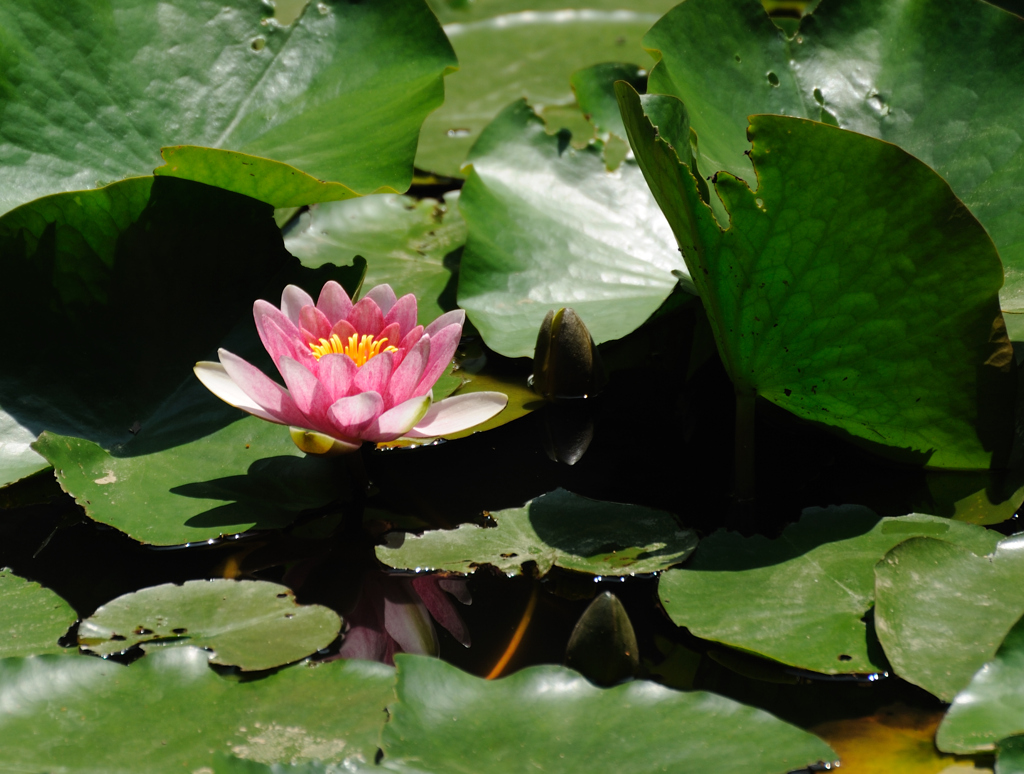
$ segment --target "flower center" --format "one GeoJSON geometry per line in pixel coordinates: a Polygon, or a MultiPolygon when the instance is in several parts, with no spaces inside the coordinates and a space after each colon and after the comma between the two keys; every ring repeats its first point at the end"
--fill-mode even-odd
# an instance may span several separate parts
{"type": "Polygon", "coordinates": [[[389,340],[385,337],[376,341],[372,335],[362,335],[352,334],[344,344],[337,334],[332,334],[330,339],[319,338],[319,344],[311,343],[309,345],[315,358],[318,360],[326,354],[343,354],[351,358],[357,366],[361,366],[383,351],[390,352],[396,352],[397,348],[393,346],[382,346],[389,340]]]}

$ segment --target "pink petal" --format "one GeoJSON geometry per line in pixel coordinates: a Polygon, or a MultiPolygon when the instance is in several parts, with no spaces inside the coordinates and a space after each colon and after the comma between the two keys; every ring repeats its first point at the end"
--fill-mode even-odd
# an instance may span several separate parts
{"type": "Polygon", "coordinates": [[[401,341],[399,327],[397,323],[390,323],[384,327],[376,338],[380,340],[386,339],[386,344],[383,346],[393,346],[397,348],[401,341]]]}
{"type": "Polygon", "coordinates": [[[347,344],[348,341],[352,335],[358,335],[356,330],[348,320],[339,320],[333,327],[331,331],[332,335],[338,335],[343,345],[347,344]]]}
{"type": "Polygon", "coordinates": [[[396,301],[394,305],[385,314],[384,324],[398,323],[400,330],[399,338],[403,337],[416,325],[417,313],[417,303],[414,294],[407,294],[396,301]]]}
{"type": "Polygon", "coordinates": [[[422,326],[417,325],[412,329],[402,338],[401,343],[397,345],[400,351],[409,349],[424,336],[424,330],[422,326]]]}
{"type": "Polygon", "coordinates": [[[443,328],[435,334],[430,336],[430,344],[429,359],[419,383],[412,394],[425,394],[436,382],[448,367],[459,343],[462,329],[460,325],[453,324],[443,328]]]}
{"type": "Polygon", "coordinates": [[[346,355],[340,354],[330,354],[320,357],[317,377],[333,401],[350,394],[354,387],[354,383],[359,371],[353,360],[346,355]]]}
{"type": "Polygon", "coordinates": [[[255,322],[261,339],[266,347],[266,338],[264,334],[264,328],[268,321],[274,321],[279,328],[292,338],[300,338],[298,325],[290,320],[276,307],[261,298],[254,303],[253,312],[255,322]]]}
{"type": "Polygon", "coordinates": [[[462,604],[468,606],[472,604],[472,597],[469,591],[466,579],[462,578],[441,578],[438,582],[439,587],[453,596],[462,604]]]}
{"type": "Polygon", "coordinates": [[[222,365],[208,361],[202,361],[195,364],[194,372],[201,382],[217,397],[226,403],[267,421],[282,424],[288,424],[277,417],[269,413],[254,401],[231,379],[222,365]]]}
{"type": "Polygon", "coordinates": [[[228,376],[245,394],[278,422],[289,425],[304,421],[304,417],[293,399],[287,391],[258,369],[240,357],[221,348],[218,353],[220,362],[228,376]]]}
{"type": "Polygon", "coordinates": [[[292,285],[287,285],[282,293],[281,312],[295,324],[298,326],[300,318],[299,316],[303,307],[314,305],[313,300],[309,294],[298,286],[292,285]]]}
{"type": "Polygon", "coordinates": [[[463,325],[465,320],[465,311],[458,309],[446,313],[437,318],[427,326],[426,333],[432,337],[440,330],[450,325],[455,324],[459,325],[460,329],[463,325]]]}
{"type": "Polygon", "coordinates": [[[405,353],[404,358],[392,374],[384,395],[385,405],[390,408],[404,402],[414,395],[414,391],[419,384],[427,364],[431,346],[430,340],[425,337],[405,353]]]}
{"type": "Polygon", "coordinates": [[[425,576],[411,579],[413,587],[434,619],[465,647],[470,647],[471,639],[469,631],[457,610],[447,595],[441,589],[438,583],[440,579],[436,576],[425,576]]]}
{"type": "Polygon", "coordinates": [[[341,398],[331,405],[327,412],[327,416],[341,434],[351,438],[359,438],[362,430],[383,411],[384,403],[380,395],[375,392],[364,392],[357,395],[341,398]]]}
{"type": "Polygon", "coordinates": [[[300,338],[290,335],[279,327],[277,320],[264,318],[262,326],[261,337],[266,348],[281,371],[281,359],[287,357],[300,363],[313,373],[317,371],[317,362],[308,345],[300,338]]]}
{"type": "Polygon", "coordinates": [[[354,391],[372,391],[382,395],[386,392],[386,387],[391,376],[393,367],[392,354],[387,351],[372,358],[359,368],[354,384],[354,391]]]}
{"type": "MultiPolygon", "coordinates": [[[[312,334],[312,342],[318,342],[320,338],[327,338],[331,335],[332,325],[326,315],[314,306],[308,305],[300,310],[299,321],[300,327],[312,334]]],[[[311,340],[307,339],[307,343],[311,340]]]]}
{"type": "Polygon", "coordinates": [[[494,392],[478,392],[456,395],[433,404],[422,420],[417,423],[415,427],[405,433],[406,437],[415,438],[433,437],[462,431],[486,421],[495,416],[507,405],[508,397],[502,393],[494,392]]]}
{"type": "Polygon", "coordinates": [[[384,627],[384,595],[379,580],[368,572],[363,577],[357,602],[351,611],[346,611],[344,619],[349,626],[338,655],[344,658],[358,658],[383,662],[393,654],[393,642],[384,627]]]}
{"type": "Polygon", "coordinates": [[[386,315],[394,305],[396,301],[396,295],[390,285],[386,284],[381,284],[373,288],[364,294],[364,298],[369,298],[373,299],[380,309],[382,313],[386,315]]]}
{"type": "Polygon", "coordinates": [[[431,399],[429,395],[412,398],[384,412],[363,431],[362,436],[365,440],[376,442],[390,441],[403,436],[424,417],[430,407],[431,399]]]}
{"type": "Polygon", "coordinates": [[[369,334],[374,336],[378,335],[383,327],[383,314],[375,301],[367,295],[354,305],[348,320],[359,334],[369,334]]]}
{"type": "Polygon", "coordinates": [[[408,581],[396,578],[389,578],[384,585],[384,622],[387,633],[394,639],[404,652],[427,655],[438,655],[438,643],[432,622],[425,606],[413,591],[408,581]]]}
{"type": "Polygon", "coordinates": [[[296,423],[298,426],[319,431],[331,435],[332,428],[326,420],[327,411],[332,402],[327,392],[314,375],[299,363],[289,357],[283,357],[278,365],[291,396],[299,410],[306,416],[305,422],[296,423]]]}
{"type": "Polygon", "coordinates": [[[340,320],[347,318],[353,305],[347,293],[340,284],[332,280],[324,284],[317,303],[317,308],[324,313],[333,326],[340,320]]]}

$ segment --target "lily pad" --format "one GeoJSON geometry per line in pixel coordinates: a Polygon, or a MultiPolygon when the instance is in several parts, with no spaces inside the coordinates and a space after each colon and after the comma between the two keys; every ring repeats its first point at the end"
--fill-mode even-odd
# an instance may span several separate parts
{"type": "Polygon", "coordinates": [[[1024,774],[1024,736],[1013,736],[998,742],[995,774],[1024,774]]]}
{"type": "Polygon", "coordinates": [[[965,754],[995,749],[997,742],[1011,736],[1024,734],[1024,696],[1019,689],[1024,679],[1024,622],[1018,621],[1010,630],[994,657],[975,674],[966,688],[957,695],[937,731],[936,744],[941,751],[965,754]]]}
{"type": "Polygon", "coordinates": [[[418,322],[425,326],[454,306],[453,272],[457,267],[459,254],[455,252],[465,244],[466,228],[457,204],[459,196],[457,191],[446,194],[444,202],[394,195],[381,195],[321,205],[302,215],[298,226],[288,231],[285,237],[285,247],[306,266],[314,268],[329,263],[341,266],[349,264],[357,254],[367,260],[366,287],[389,283],[399,297],[412,292],[417,296],[418,322]]]}
{"type": "Polygon", "coordinates": [[[948,702],[969,683],[973,675],[993,657],[1010,628],[1024,613],[1020,590],[1024,582],[1024,535],[1002,539],[990,555],[974,553],[968,548],[929,538],[914,539],[893,548],[875,568],[875,620],[878,637],[891,664],[900,676],[948,702]]]}
{"type": "Polygon", "coordinates": [[[65,652],[58,642],[77,619],[77,614],[69,604],[54,592],[36,583],[15,575],[6,567],[0,570],[0,658],[65,652]]]}
{"type": "Polygon", "coordinates": [[[397,702],[389,706],[390,719],[382,735],[383,767],[396,772],[421,771],[527,772],[539,770],[629,773],[654,771],[782,774],[821,761],[834,762],[836,754],[820,739],[759,710],[710,693],[675,691],[647,681],[636,681],[610,689],[600,689],[572,670],[556,666],[535,666],[492,682],[464,673],[439,660],[400,654],[395,657],[398,673],[397,702]]]}
{"type": "Polygon", "coordinates": [[[471,573],[484,564],[491,565],[511,576],[522,573],[524,563],[535,563],[538,575],[544,575],[554,566],[602,576],[617,576],[656,572],[681,562],[696,548],[697,538],[694,531],[680,528],[671,514],[644,507],[591,500],[560,489],[527,502],[523,507],[490,512],[497,526],[488,528],[465,524],[452,531],[430,531],[421,536],[399,535],[395,545],[376,548],[378,558],[389,566],[402,569],[471,573]]]}
{"type": "Polygon", "coordinates": [[[472,168],[459,201],[469,230],[460,270],[458,300],[489,347],[508,357],[532,356],[539,326],[548,310],[570,305],[587,325],[596,343],[621,338],[641,325],[666,299],[678,281],[672,272],[686,272],[668,225],[635,164],[625,163],[608,173],[598,144],[578,150],[571,147],[565,134],[549,135],[541,118],[523,100],[508,106],[487,128],[468,157],[472,168]]]}
{"type": "MultiPolygon", "coordinates": [[[[661,60],[650,74],[649,92],[677,95],[688,106],[700,141],[701,169],[724,170],[751,181],[751,165],[744,157],[748,116],[757,113],[780,113],[823,121],[896,144],[937,171],[989,232],[1006,266],[1006,283],[1000,295],[1005,309],[1024,310],[1024,148],[1019,132],[1024,120],[1024,59],[1019,54],[1024,20],[981,1],[923,0],[897,4],[863,0],[822,3],[800,23],[799,33],[789,38],[767,17],[759,3],[742,0],[687,0],[668,13],[643,39],[661,60]]],[[[874,175],[886,179],[885,190],[904,174],[894,157],[873,157],[874,175]]],[[[964,277],[987,269],[963,253],[957,257],[964,277]]]]}
{"type": "Polygon", "coordinates": [[[241,682],[220,677],[208,666],[209,653],[194,647],[164,648],[127,667],[113,662],[78,656],[46,656],[0,661],[0,681],[9,700],[0,709],[0,745],[4,750],[3,767],[9,771],[59,771],[69,774],[122,771],[146,771],[155,774],[200,770],[222,752],[263,763],[311,761],[373,763],[388,701],[393,700],[394,670],[381,664],[357,661],[340,661],[318,666],[295,666],[257,680],[241,682]]]}
{"type": "Polygon", "coordinates": [[[119,597],[103,605],[79,625],[79,645],[101,656],[117,653],[140,643],[147,649],[156,645],[187,644],[212,650],[211,663],[237,666],[243,670],[263,670],[297,661],[329,645],[338,635],[342,622],[333,610],[319,605],[298,605],[288,587],[263,581],[242,581],[216,579],[187,581],[182,586],[171,583],[142,589],[119,597]]]}
{"type": "Polygon", "coordinates": [[[758,177],[754,188],[728,173],[718,173],[714,187],[732,218],[724,232],[698,191],[695,177],[643,111],[663,117],[683,110],[674,96],[640,96],[621,81],[616,87],[632,146],[656,197],[669,218],[708,313],[721,356],[743,408],[760,396],[801,417],[830,426],[877,451],[906,462],[961,469],[1005,466],[1011,440],[1015,370],[997,299],[1003,271],[991,239],[937,174],[905,151],[876,139],[807,120],[776,116],[752,116],[750,158],[758,177]]]}
{"type": "MultiPolygon", "coordinates": [[[[131,175],[147,174],[160,164],[160,146],[198,145],[164,172],[252,194],[250,176],[224,148],[285,163],[322,180],[341,180],[338,197],[388,188],[398,191],[409,187],[418,135],[424,116],[443,102],[443,75],[458,65],[438,22],[422,0],[382,0],[372,3],[319,2],[288,28],[267,19],[267,7],[247,0],[225,0],[215,3],[181,0],[141,6],[129,0],[114,0],[103,14],[86,0],[6,4],[0,13],[6,88],[0,101],[0,163],[5,183],[0,195],[0,213],[45,194],[87,188],[131,175]]],[[[260,163],[260,175],[287,173],[280,165],[260,163]]]]}
{"type": "Polygon", "coordinates": [[[894,546],[912,537],[929,536],[958,543],[983,554],[993,549],[999,536],[983,528],[919,513],[896,518],[882,518],[860,505],[805,509],[798,523],[788,526],[777,540],[719,531],[704,539],[685,568],[667,571],[659,578],[659,595],[664,608],[675,623],[688,628],[695,636],[720,642],[800,668],[828,674],[877,671],[887,667],[876,644],[873,648],[864,618],[874,602],[874,565],[894,546]]]}
{"type": "Polygon", "coordinates": [[[674,4],[674,0],[583,0],[496,0],[461,4],[461,8],[450,7],[442,2],[431,2],[458,57],[460,69],[445,79],[445,104],[424,121],[415,163],[418,168],[457,177],[472,145],[484,128],[510,101],[524,97],[536,104],[548,106],[571,105],[575,101],[569,80],[572,73],[587,66],[610,61],[632,61],[646,67],[655,63],[639,44],[644,33],[674,4]]]}

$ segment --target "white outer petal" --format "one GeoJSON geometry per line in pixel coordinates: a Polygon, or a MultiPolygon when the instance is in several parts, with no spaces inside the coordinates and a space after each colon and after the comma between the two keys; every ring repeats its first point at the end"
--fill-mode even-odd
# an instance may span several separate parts
{"type": "Polygon", "coordinates": [[[461,431],[472,427],[488,420],[496,415],[507,406],[508,399],[505,394],[497,392],[478,392],[452,396],[433,404],[424,417],[414,428],[406,433],[404,437],[415,438],[433,437],[461,431]]]}
{"type": "Polygon", "coordinates": [[[250,398],[228,375],[225,368],[219,363],[207,361],[199,361],[194,367],[194,373],[199,379],[212,393],[225,402],[262,419],[278,424],[282,424],[281,420],[268,413],[250,398]]]}

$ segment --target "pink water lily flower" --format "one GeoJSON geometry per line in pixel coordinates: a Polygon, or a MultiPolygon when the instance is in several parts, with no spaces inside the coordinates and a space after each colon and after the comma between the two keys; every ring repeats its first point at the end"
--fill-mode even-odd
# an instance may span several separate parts
{"type": "Polygon", "coordinates": [[[404,437],[427,438],[460,431],[490,419],[506,406],[507,396],[492,391],[455,395],[433,404],[431,388],[449,366],[461,336],[465,315],[461,309],[443,314],[425,328],[417,323],[417,303],[412,293],[398,299],[389,284],[377,285],[355,304],[338,282],[326,282],[316,303],[303,289],[289,284],[283,291],[280,310],[263,299],[254,303],[254,316],[259,335],[284,380],[285,388],[240,357],[221,348],[218,352],[219,362],[197,362],[194,371],[202,383],[225,402],[268,421],[291,426],[292,439],[307,453],[339,453],[357,450],[363,441],[382,442],[404,437]]]}

